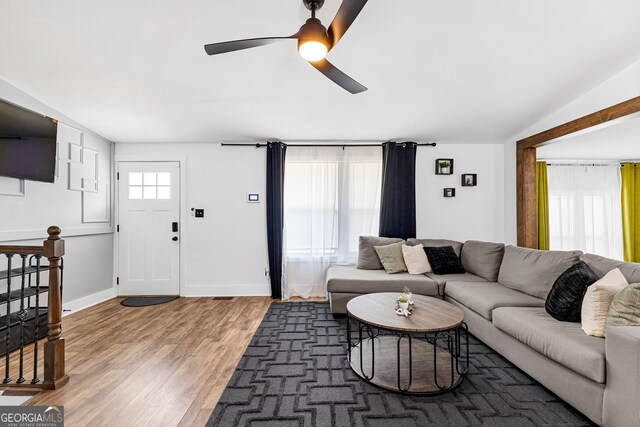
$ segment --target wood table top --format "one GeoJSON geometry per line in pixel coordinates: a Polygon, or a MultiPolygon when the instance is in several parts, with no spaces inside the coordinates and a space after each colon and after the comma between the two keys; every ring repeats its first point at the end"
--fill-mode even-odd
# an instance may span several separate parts
{"type": "Polygon", "coordinates": [[[460,309],[450,303],[437,298],[413,294],[412,314],[407,317],[395,314],[395,303],[401,293],[374,293],[356,297],[347,303],[347,310],[349,315],[363,323],[376,327],[403,332],[413,332],[426,333],[443,331],[453,329],[461,325],[464,319],[464,314],[460,309]]]}

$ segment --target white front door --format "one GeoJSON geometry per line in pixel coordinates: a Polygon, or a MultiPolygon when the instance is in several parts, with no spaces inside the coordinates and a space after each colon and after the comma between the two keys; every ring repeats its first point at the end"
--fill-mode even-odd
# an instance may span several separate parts
{"type": "Polygon", "coordinates": [[[179,295],[180,219],[179,162],[118,162],[119,179],[118,214],[119,295],[179,295]]]}

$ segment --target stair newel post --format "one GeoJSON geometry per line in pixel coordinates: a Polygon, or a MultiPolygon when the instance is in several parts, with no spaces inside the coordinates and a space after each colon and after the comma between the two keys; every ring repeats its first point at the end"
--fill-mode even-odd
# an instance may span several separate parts
{"type": "Polygon", "coordinates": [[[64,240],[60,239],[61,228],[52,225],[47,231],[49,235],[48,239],[44,241],[44,256],[49,260],[49,284],[47,317],[48,327],[47,341],[44,345],[44,375],[43,388],[50,389],[56,389],[66,384],[69,379],[65,372],[65,344],[62,335],[62,310],[60,282],[60,259],[64,254],[64,240]]]}

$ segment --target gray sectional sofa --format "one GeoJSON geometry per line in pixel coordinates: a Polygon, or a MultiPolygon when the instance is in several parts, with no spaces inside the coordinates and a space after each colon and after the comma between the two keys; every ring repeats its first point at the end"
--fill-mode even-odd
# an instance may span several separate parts
{"type": "Polygon", "coordinates": [[[640,264],[621,262],[577,251],[541,251],[494,243],[474,241],[460,242],[438,239],[409,239],[407,244],[429,246],[452,246],[460,258],[467,273],[441,276],[430,273],[424,275],[388,274],[383,270],[364,270],[351,266],[332,266],[327,273],[327,285],[332,312],[336,315],[346,314],[346,302],[359,295],[376,292],[400,292],[404,286],[409,286],[414,293],[443,298],[460,308],[464,312],[469,331],[597,424],[614,427],[640,426],[640,327],[617,327],[608,329],[606,339],[589,336],[583,332],[579,323],[557,321],[546,313],[544,306],[546,297],[557,277],[572,265],[581,260],[587,263],[599,278],[614,268],[619,268],[629,283],[640,283],[640,264]]]}

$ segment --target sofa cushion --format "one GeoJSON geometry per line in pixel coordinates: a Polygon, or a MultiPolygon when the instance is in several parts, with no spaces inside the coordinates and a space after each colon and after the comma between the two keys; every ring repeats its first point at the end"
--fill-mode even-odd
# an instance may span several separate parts
{"type": "Polygon", "coordinates": [[[382,246],[373,246],[384,268],[388,274],[394,274],[407,271],[407,267],[404,261],[404,255],[403,257],[402,247],[406,242],[400,242],[382,246]]]}
{"type": "Polygon", "coordinates": [[[538,298],[545,299],[557,278],[572,265],[578,262],[582,251],[546,251],[510,246],[506,246],[505,251],[498,278],[498,282],[508,287],[528,294],[538,298]]]}
{"type": "Polygon", "coordinates": [[[426,274],[429,278],[434,280],[438,285],[440,295],[444,295],[444,291],[445,287],[448,282],[487,282],[486,280],[473,274],[467,272],[459,274],[455,274],[439,275],[431,272],[426,274]]]}
{"type": "Polygon", "coordinates": [[[404,241],[400,238],[395,238],[368,236],[359,236],[359,251],[357,264],[357,268],[368,270],[382,270],[383,266],[373,246],[381,246],[404,241]]]}
{"type": "Polygon", "coordinates": [[[426,254],[433,272],[437,274],[460,274],[465,272],[458,256],[451,246],[446,246],[442,247],[425,247],[424,250],[426,254]]]}
{"type": "Polygon", "coordinates": [[[544,307],[544,300],[539,299],[523,293],[503,286],[498,283],[492,282],[475,283],[471,282],[448,282],[445,289],[445,296],[453,299],[489,320],[492,320],[492,312],[499,307],[513,307],[517,306],[532,307],[544,307]]]}
{"type": "Polygon", "coordinates": [[[563,322],[554,319],[546,313],[545,308],[503,307],[493,311],[493,322],[494,326],[550,359],[583,376],[599,383],[605,383],[605,339],[592,337],[584,334],[579,323],[563,322]]]}
{"type": "Polygon", "coordinates": [[[554,284],[546,299],[545,306],[546,311],[554,318],[561,321],[579,322],[581,318],[582,303],[587,287],[599,280],[585,262],[579,261],[561,274],[554,284]]]}
{"type": "Polygon", "coordinates": [[[354,266],[343,266],[338,265],[329,267],[327,274],[327,292],[351,293],[365,294],[379,292],[397,292],[402,293],[402,289],[406,286],[410,287],[413,293],[421,295],[434,296],[438,295],[438,286],[436,282],[424,275],[411,275],[407,273],[401,273],[390,275],[383,270],[364,270],[358,269],[354,266]]]}
{"type": "Polygon", "coordinates": [[[420,243],[425,247],[438,247],[449,246],[453,247],[454,251],[459,258],[463,244],[462,242],[444,239],[424,239],[408,238],[407,241],[408,245],[414,246],[420,243]]]}
{"type": "Polygon", "coordinates": [[[618,268],[625,277],[628,283],[640,283],[640,263],[624,262],[603,257],[598,255],[590,254],[584,254],[580,258],[589,265],[598,278],[601,278],[613,269],[618,268]]]}
{"type": "Polygon", "coordinates": [[[461,261],[466,271],[481,277],[489,281],[494,282],[498,280],[498,276],[504,253],[505,245],[501,243],[486,242],[469,240],[464,243],[461,250],[461,261]]]}

